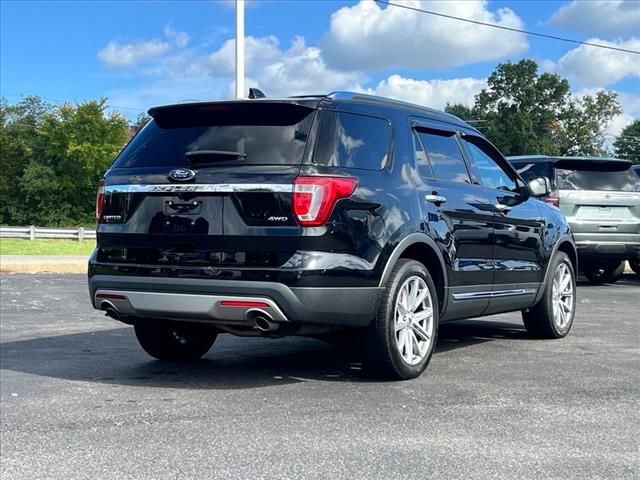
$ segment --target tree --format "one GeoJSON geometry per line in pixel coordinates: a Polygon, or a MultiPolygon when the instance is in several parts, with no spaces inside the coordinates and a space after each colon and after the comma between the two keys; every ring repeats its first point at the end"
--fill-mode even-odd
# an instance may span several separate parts
{"type": "Polygon", "coordinates": [[[540,74],[535,61],[526,59],[516,63],[509,62],[498,65],[487,80],[488,87],[477,94],[472,109],[461,105],[447,105],[448,112],[472,119],[474,123],[505,155],[538,154],[560,155],[575,154],[595,155],[603,153],[604,129],[610,119],[621,111],[614,92],[598,92],[595,97],[587,95],[579,99],[572,97],[569,82],[556,74],[547,72],[540,74]]]}
{"type": "Polygon", "coordinates": [[[614,142],[614,149],[616,157],[628,159],[636,163],[640,163],[640,119],[636,119],[631,124],[624,128],[614,142]]]}
{"type": "Polygon", "coordinates": [[[3,101],[0,110],[0,143],[3,172],[1,184],[2,204],[0,208],[0,222],[15,224],[64,225],[86,225],[94,222],[93,213],[97,183],[126,141],[128,124],[126,118],[118,113],[106,114],[106,99],[84,102],[76,105],[68,104],[51,107],[35,97],[27,97],[16,105],[10,106],[3,101]]]}

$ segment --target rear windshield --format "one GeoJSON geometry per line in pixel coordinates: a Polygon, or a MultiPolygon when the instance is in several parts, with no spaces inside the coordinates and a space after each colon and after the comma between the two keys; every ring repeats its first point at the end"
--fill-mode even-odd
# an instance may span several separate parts
{"type": "Polygon", "coordinates": [[[556,169],[557,183],[557,188],[561,190],[595,190],[640,192],[640,181],[631,169],[625,171],[611,172],[594,171],[572,170],[556,169]]]}
{"type": "Polygon", "coordinates": [[[222,165],[297,165],[301,163],[315,109],[292,104],[226,104],[222,103],[199,106],[180,105],[164,109],[156,113],[153,120],[128,144],[115,161],[113,168],[176,167],[196,167],[222,165]]]}

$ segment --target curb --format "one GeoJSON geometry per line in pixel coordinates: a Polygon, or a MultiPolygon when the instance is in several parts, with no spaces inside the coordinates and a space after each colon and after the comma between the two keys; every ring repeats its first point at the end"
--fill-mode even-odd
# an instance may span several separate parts
{"type": "Polygon", "coordinates": [[[88,269],[87,263],[89,257],[77,256],[62,256],[58,257],[52,256],[0,256],[0,272],[5,273],[24,273],[28,274],[45,273],[53,273],[57,274],[70,273],[82,273],[86,274],[88,269]]]}

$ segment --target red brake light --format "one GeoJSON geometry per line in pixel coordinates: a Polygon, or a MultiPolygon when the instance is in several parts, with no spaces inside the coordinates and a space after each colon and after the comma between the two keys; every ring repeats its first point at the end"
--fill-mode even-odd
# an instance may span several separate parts
{"type": "Polygon", "coordinates": [[[559,198],[557,194],[557,192],[551,192],[549,195],[539,198],[543,201],[556,207],[559,207],[559,198]]]}
{"type": "Polygon", "coordinates": [[[327,222],[337,201],[350,196],[357,186],[357,179],[349,177],[305,176],[295,178],[293,193],[293,211],[299,224],[304,227],[322,226],[327,222]]]}
{"type": "Polygon", "coordinates": [[[104,194],[105,190],[104,185],[105,182],[103,178],[98,182],[98,186],[96,198],[96,222],[100,224],[101,220],[105,201],[104,194]]]}

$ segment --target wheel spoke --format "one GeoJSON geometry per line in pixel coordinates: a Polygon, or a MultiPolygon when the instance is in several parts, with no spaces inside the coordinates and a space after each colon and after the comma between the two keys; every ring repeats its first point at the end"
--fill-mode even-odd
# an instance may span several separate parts
{"type": "Polygon", "coordinates": [[[571,276],[568,274],[566,274],[563,278],[561,284],[560,282],[559,291],[561,292],[565,291],[569,286],[571,282],[571,276]]]}
{"type": "Polygon", "coordinates": [[[416,322],[424,320],[429,318],[432,317],[433,312],[431,308],[429,308],[416,313],[413,316],[413,320],[416,322]]]}
{"type": "Polygon", "coordinates": [[[398,348],[402,354],[406,341],[406,329],[402,328],[399,332],[399,333],[396,338],[397,338],[397,342],[398,348]]]}
{"type": "Polygon", "coordinates": [[[430,340],[430,336],[427,332],[422,326],[415,322],[412,326],[413,332],[425,342],[429,342],[430,340]]]}
{"type": "Polygon", "coordinates": [[[409,292],[408,304],[407,306],[410,311],[413,311],[416,299],[418,295],[418,291],[419,285],[416,279],[413,279],[409,285],[408,284],[409,292]]]}
{"type": "Polygon", "coordinates": [[[421,306],[428,294],[428,288],[425,288],[420,291],[411,307],[412,311],[413,312],[414,312],[421,306]]]}

